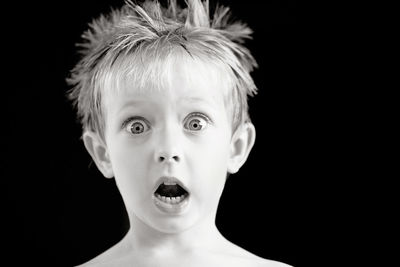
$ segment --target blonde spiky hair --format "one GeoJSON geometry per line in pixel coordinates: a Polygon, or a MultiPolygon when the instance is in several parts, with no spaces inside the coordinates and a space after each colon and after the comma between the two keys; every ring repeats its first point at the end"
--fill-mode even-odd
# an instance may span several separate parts
{"type": "Polygon", "coordinates": [[[208,0],[186,0],[187,8],[178,7],[176,0],[169,0],[167,8],[162,7],[158,1],[147,0],[140,6],[128,0],[122,8],[112,11],[107,15],[102,15],[91,23],[89,28],[82,36],[84,42],[78,45],[82,48],[82,58],[71,72],[71,76],[66,81],[74,87],[69,91],[69,97],[76,107],[84,130],[91,130],[97,132],[104,140],[104,112],[102,106],[102,98],[107,82],[112,78],[117,79],[124,75],[135,75],[138,82],[144,84],[145,80],[156,79],[154,71],[149,77],[152,68],[143,66],[143,61],[163,61],[178,48],[183,49],[191,57],[195,56],[225,66],[233,87],[230,91],[230,100],[232,112],[234,131],[242,123],[249,120],[247,101],[247,95],[253,96],[257,90],[250,73],[257,64],[248,49],[243,46],[244,40],[251,38],[252,31],[244,24],[239,22],[229,23],[229,7],[217,6],[211,20],[208,0]],[[126,64],[126,58],[131,60],[126,64]]]}

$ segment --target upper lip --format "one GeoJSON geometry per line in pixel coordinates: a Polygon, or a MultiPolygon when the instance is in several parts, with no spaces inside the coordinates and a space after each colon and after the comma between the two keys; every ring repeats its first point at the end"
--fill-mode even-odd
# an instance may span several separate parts
{"type": "Polygon", "coordinates": [[[182,181],[175,177],[171,176],[161,176],[157,181],[153,190],[153,193],[155,193],[158,188],[161,184],[165,182],[170,183],[175,183],[182,187],[185,191],[189,193],[189,191],[187,187],[182,181]]]}

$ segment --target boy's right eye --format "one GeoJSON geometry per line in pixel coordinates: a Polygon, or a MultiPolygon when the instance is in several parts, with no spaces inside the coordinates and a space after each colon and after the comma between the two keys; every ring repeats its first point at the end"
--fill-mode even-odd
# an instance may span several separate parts
{"type": "Polygon", "coordinates": [[[130,118],[124,122],[124,128],[130,133],[136,135],[138,135],[148,131],[150,127],[149,127],[147,122],[142,118],[130,118]]]}

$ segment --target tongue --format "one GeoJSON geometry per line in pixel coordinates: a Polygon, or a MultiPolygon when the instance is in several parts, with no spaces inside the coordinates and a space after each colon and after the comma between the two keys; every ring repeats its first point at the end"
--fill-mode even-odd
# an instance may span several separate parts
{"type": "Polygon", "coordinates": [[[169,197],[175,197],[180,196],[185,194],[186,192],[181,186],[177,185],[169,185],[161,184],[158,188],[156,192],[162,196],[169,197]]]}

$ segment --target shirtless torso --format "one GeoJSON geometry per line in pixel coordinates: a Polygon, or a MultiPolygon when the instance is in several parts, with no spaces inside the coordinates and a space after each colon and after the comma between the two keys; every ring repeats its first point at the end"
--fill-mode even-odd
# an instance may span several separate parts
{"type": "Polygon", "coordinates": [[[257,256],[231,243],[227,240],[219,245],[212,248],[198,248],[198,249],[172,253],[165,253],[153,251],[146,252],[133,250],[131,246],[128,245],[126,241],[122,241],[90,261],[78,267],[126,267],[172,267],[215,267],[227,266],[234,267],[289,267],[289,265],[271,260],[267,260],[257,256]]]}

